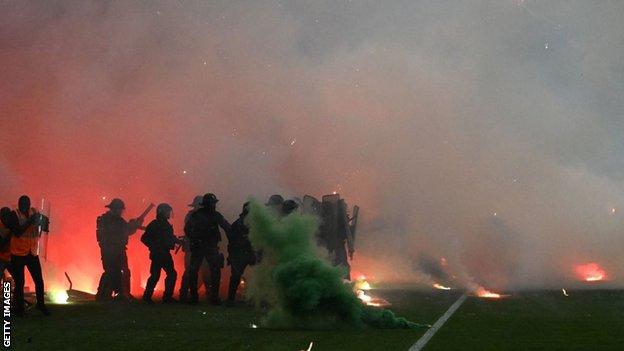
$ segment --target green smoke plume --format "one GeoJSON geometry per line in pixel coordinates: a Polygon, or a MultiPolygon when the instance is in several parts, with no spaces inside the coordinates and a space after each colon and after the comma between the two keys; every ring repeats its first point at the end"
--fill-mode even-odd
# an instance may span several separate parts
{"type": "Polygon", "coordinates": [[[254,246],[262,250],[262,260],[256,269],[247,295],[256,303],[270,306],[268,313],[262,322],[263,326],[273,328],[322,328],[338,326],[345,324],[361,327],[366,325],[381,328],[411,328],[420,326],[403,318],[397,318],[391,311],[364,305],[355,295],[349,285],[345,285],[342,280],[343,273],[340,268],[331,266],[322,256],[314,243],[314,234],[318,227],[315,217],[295,214],[279,219],[257,201],[252,201],[249,215],[247,219],[250,230],[250,237],[254,246]]]}

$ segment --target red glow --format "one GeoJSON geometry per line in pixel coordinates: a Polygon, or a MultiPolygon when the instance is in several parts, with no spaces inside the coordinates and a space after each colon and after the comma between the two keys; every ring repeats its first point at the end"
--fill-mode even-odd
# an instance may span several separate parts
{"type": "Polygon", "coordinates": [[[588,282],[601,281],[605,280],[607,277],[606,271],[598,264],[593,262],[591,263],[583,264],[575,266],[575,271],[578,277],[582,280],[588,282]]]}
{"type": "Polygon", "coordinates": [[[488,290],[482,287],[478,287],[475,291],[475,295],[482,298],[498,299],[502,297],[503,295],[488,290]]]}

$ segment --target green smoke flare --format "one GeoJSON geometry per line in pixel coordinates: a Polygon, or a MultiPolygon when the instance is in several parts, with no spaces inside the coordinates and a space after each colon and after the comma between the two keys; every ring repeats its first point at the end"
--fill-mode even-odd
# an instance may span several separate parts
{"type": "Polygon", "coordinates": [[[247,220],[250,227],[250,237],[254,246],[261,249],[263,253],[262,260],[256,270],[247,295],[256,303],[270,306],[269,311],[262,323],[264,327],[277,328],[325,328],[347,324],[359,327],[366,325],[381,328],[411,328],[420,326],[403,318],[397,318],[391,311],[367,306],[356,297],[350,286],[343,283],[341,269],[330,265],[322,256],[315,245],[313,240],[317,227],[316,219],[311,216],[295,214],[279,219],[257,201],[252,201],[250,213],[247,220]]]}

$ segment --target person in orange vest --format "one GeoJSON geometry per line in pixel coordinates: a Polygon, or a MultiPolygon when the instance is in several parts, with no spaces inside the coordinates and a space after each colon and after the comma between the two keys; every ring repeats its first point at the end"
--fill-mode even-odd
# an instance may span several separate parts
{"type": "Polygon", "coordinates": [[[44,284],[41,266],[38,254],[39,246],[39,240],[41,233],[41,226],[45,220],[44,216],[40,215],[35,208],[31,208],[31,202],[29,196],[23,195],[18,199],[18,208],[13,212],[9,221],[9,228],[12,234],[10,243],[11,261],[11,270],[15,283],[15,314],[19,316],[24,314],[24,286],[25,280],[24,267],[27,267],[35,285],[36,297],[37,301],[36,306],[44,315],[51,315],[45,304],[44,297],[44,284]]]}

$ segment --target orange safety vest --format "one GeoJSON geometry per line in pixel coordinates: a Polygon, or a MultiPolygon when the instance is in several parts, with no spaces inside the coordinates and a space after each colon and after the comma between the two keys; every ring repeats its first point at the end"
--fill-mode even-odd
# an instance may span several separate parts
{"type": "MultiPolygon", "coordinates": [[[[3,247],[0,248],[0,261],[2,261],[7,262],[11,260],[11,256],[10,243],[6,243],[3,247]]],[[[0,235],[4,238],[11,235],[9,228],[7,228],[1,221],[0,224],[0,235]]]]}
{"type": "MultiPolygon", "coordinates": [[[[30,225],[22,234],[22,235],[18,237],[14,235],[11,237],[10,250],[11,254],[17,256],[26,256],[30,253],[34,256],[38,256],[39,246],[39,238],[40,234],[38,228],[34,225],[30,225]]],[[[37,209],[31,208],[27,217],[16,208],[15,212],[18,216],[19,224],[23,225],[29,217],[37,213],[37,209]]]]}

